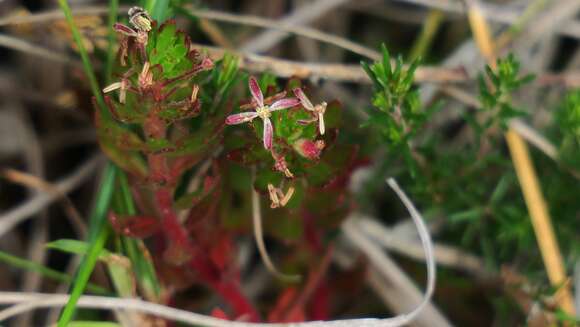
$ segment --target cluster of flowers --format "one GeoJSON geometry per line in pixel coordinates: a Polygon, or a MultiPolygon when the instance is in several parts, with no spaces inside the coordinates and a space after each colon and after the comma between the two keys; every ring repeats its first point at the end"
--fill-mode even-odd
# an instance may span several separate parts
{"type": "MultiPolygon", "coordinates": [[[[250,107],[254,111],[246,111],[231,115],[226,118],[226,124],[231,125],[235,125],[253,121],[256,117],[262,119],[263,125],[263,147],[270,152],[275,162],[274,168],[283,173],[288,178],[294,177],[287,165],[283,156],[278,155],[274,150],[273,143],[274,128],[270,119],[272,112],[300,106],[312,114],[312,118],[298,121],[302,125],[318,122],[318,130],[320,135],[324,135],[325,131],[324,115],[327,105],[326,101],[314,106],[301,88],[296,88],[292,90],[296,98],[284,98],[276,100],[271,100],[271,104],[267,103],[256,79],[253,76],[249,78],[249,89],[252,96],[250,107]]],[[[268,183],[268,189],[272,208],[283,207],[291,198],[294,192],[292,187],[285,193],[280,189],[268,183]]],[[[298,142],[297,149],[300,154],[309,159],[316,159],[325,145],[323,140],[319,140],[315,142],[306,141],[298,142]]],[[[285,93],[280,95],[284,97],[285,93]]]]}
{"type": "MultiPolygon", "coordinates": [[[[298,106],[309,112],[310,118],[296,121],[298,124],[305,125],[317,122],[319,135],[325,135],[325,125],[324,116],[327,106],[325,101],[314,106],[302,89],[298,88],[293,89],[294,97],[286,97],[286,91],[266,99],[256,80],[252,75],[249,79],[249,90],[252,96],[251,102],[240,109],[251,109],[228,116],[225,120],[226,125],[234,125],[250,122],[259,117],[263,123],[263,133],[262,140],[264,148],[269,152],[274,160],[274,169],[281,172],[288,178],[294,177],[287,164],[283,155],[277,153],[274,146],[274,127],[270,118],[273,112],[293,108],[298,106]]],[[[139,94],[151,93],[156,101],[161,101],[168,96],[161,91],[164,86],[177,80],[172,79],[161,82],[160,87],[154,87],[153,67],[148,60],[146,49],[152,25],[152,19],[146,11],[138,7],[134,7],[129,10],[129,20],[131,27],[120,23],[114,24],[114,29],[121,34],[128,37],[122,39],[119,50],[121,65],[125,67],[128,54],[129,37],[134,40],[132,44],[136,47],[144,63],[137,79],[137,85],[133,86],[130,79],[136,72],[133,67],[122,74],[120,80],[104,88],[102,92],[107,93],[118,90],[118,101],[121,105],[127,102],[127,91],[139,94]]],[[[300,155],[311,160],[317,159],[325,146],[324,140],[297,140],[293,146],[300,155]]],[[[289,201],[293,193],[292,187],[285,193],[280,189],[270,184],[268,188],[273,208],[283,206],[289,201]]],[[[184,109],[189,112],[199,112],[199,102],[198,98],[199,86],[193,85],[191,96],[180,102],[184,109]]],[[[209,58],[205,58],[191,71],[177,78],[181,79],[203,70],[213,69],[214,64],[209,58]]],[[[111,111],[119,121],[125,121],[116,112],[110,103],[111,111]]]]}

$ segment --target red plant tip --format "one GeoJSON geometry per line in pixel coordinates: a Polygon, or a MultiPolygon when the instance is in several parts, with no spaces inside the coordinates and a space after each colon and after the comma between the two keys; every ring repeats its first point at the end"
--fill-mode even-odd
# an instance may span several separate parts
{"type": "Polygon", "coordinates": [[[204,58],[201,63],[200,65],[204,71],[205,70],[211,69],[215,66],[214,65],[213,61],[209,58],[204,58]]]}
{"type": "Polygon", "coordinates": [[[229,320],[229,318],[225,312],[221,309],[217,307],[213,309],[211,313],[211,317],[212,315],[213,317],[225,320],[229,320]]]}
{"type": "Polygon", "coordinates": [[[142,71],[139,76],[138,79],[139,83],[139,87],[142,89],[146,89],[153,85],[153,75],[150,69],[150,64],[149,62],[145,62],[143,66],[142,71]]]}
{"type": "Polygon", "coordinates": [[[284,157],[275,155],[273,151],[272,150],[272,155],[275,161],[274,168],[274,169],[283,173],[288,178],[293,178],[294,176],[289,169],[286,162],[284,157]]]}
{"type": "Polygon", "coordinates": [[[293,145],[295,150],[301,155],[306,158],[311,160],[315,160],[319,158],[321,151],[324,149],[325,145],[324,141],[321,140],[313,141],[305,139],[299,139],[293,145]]]}
{"type": "Polygon", "coordinates": [[[132,28],[121,23],[114,23],[113,28],[116,32],[118,32],[127,36],[131,36],[133,37],[137,36],[137,31],[133,30],[132,28]]]}

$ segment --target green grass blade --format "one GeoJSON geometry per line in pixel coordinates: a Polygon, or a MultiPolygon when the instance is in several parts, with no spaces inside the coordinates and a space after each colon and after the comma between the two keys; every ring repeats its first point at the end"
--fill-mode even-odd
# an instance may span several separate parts
{"type": "MultiPolygon", "coordinates": [[[[26,270],[37,273],[47,278],[55,280],[59,282],[70,284],[72,283],[73,279],[72,277],[66,274],[29,260],[24,259],[10,254],[2,251],[0,251],[0,261],[4,263],[13,267],[26,270]]],[[[110,295],[110,292],[106,289],[91,283],[87,283],[87,290],[95,294],[102,295],[110,295]]]]}
{"type": "Polygon", "coordinates": [[[74,23],[72,13],[67,1],[68,0],[58,0],[59,5],[65,16],[68,25],[71,30],[74,41],[78,48],[82,61],[84,70],[90,84],[91,90],[96,100],[101,112],[102,118],[111,118],[104,101],[104,99],[101,93],[101,89],[98,82],[91,63],[88,53],[85,48],[80,34],[74,23]]]}
{"type": "MultiPolygon", "coordinates": [[[[142,240],[138,240],[127,237],[122,237],[122,241],[124,246],[125,252],[131,261],[137,280],[147,299],[159,299],[161,288],[151,258],[147,256],[143,250],[145,247],[142,240]]],[[[119,194],[121,198],[119,212],[124,214],[133,215],[137,213],[125,172],[120,172],[118,180],[119,182],[119,194]]]]}
{"type": "Polygon", "coordinates": [[[116,40],[116,33],[112,27],[117,20],[117,15],[119,4],[119,0],[110,0],[109,3],[108,28],[109,29],[107,53],[105,71],[105,80],[107,85],[111,83],[112,74],[115,57],[114,47],[116,40]]]}
{"type": "Polygon", "coordinates": [[[104,247],[109,231],[106,218],[107,212],[114,188],[118,168],[112,164],[108,164],[105,170],[99,192],[97,196],[96,205],[91,216],[89,228],[89,240],[90,246],[80,265],[75,279],[70,297],[62,313],[58,322],[58,327],[66,327],[71,320],[74,314],[78,300],[82,294],[93,270],[99,255],[104,247]]]}

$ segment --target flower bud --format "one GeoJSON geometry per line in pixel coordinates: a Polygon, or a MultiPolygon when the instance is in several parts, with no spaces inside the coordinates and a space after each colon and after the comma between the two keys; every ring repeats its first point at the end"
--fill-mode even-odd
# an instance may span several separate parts
{"type": "Polygon", "coordinates": [[[324,149],[325,145],[323,140],[312,141],[307,139],[300,139],[295,142],[293,146],[296,151],[301,155],[306,158],[312,160],[318,159],[322,150],[324,149]]]}

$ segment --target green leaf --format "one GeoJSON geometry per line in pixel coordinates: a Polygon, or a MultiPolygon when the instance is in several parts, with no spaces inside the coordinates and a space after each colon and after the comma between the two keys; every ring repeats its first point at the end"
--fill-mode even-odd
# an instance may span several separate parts
{"type": "Polygon", "coordinates": [[[67,1],[68,0],[58,0],[59,5],[65,16],[68,26],[71,31],[73,38],[81,56],[84,71],[89,81],[90,86],[99,108],[103,119],[107,120],[111,120],[111,115],[108,110],[101,92],[101,87],[100,87],[93,69],[92,64],[87,51],[84,45],[83,39],[74,22],[72,13],[67,1]]]}
{"type": "MultiPolygon", "coordinates": [[[[134,270],[138,283],[146,298],[150,301],[156,302],[160,300],[161,288],[160,283],[156,275],[152,259],[143,241],[126,237],[122,237],[121,239],[128,257],[134,270]]],[[[120,206],[114,208],[117,213],[130,215],[134,215],[137,213],[128,182],[127,177],[122,171],[119,175],[119,187],[114,196],[121,197],[120,206]]]]}
{"type": "Polygon", "coordinates": [[[385,78],[388,80],[392,78],[391,64],[391,60],[389,52],[384,42],[381,46],[382,58],[382,67],[385,78]]]}
{"type": "Polygon", "coordinates": [[[91,215],[89,227],[89,241],[90,245],[86,256],[84,256],[79,267],[72,289],[69,300],[65,306],[58,321],[58,327],[66,327],[71,320],[76,309],[76,305],[85,288],[96,263],[98,256],[101,252],[108,237],[108,229],[106,225],[106,216],[113,191],[118,168],[111,164],[108,164],[104,173],[101,186],[97,195],[96,205],[91,215]]]}
{"type": "Polygon", "coordinates": [[[381,87],[381,85],[378,80],[374,72],[372,71],[367,62],[361,61],[360,63],[362,67],[365,72],[369,77],[371,80],[373,84],[375,89],[380,89],[381,87]]]}
{"type": "MultiPolygon", "coordinates": [[[[73,278],[67,274],[61,272],[47,267],[32,261],[14,256],[5,252],[0,251],[0,260],[10,266],[20,269],[29,270],[27,271],[35,272],[43,276],[63,283],[72,284],[73,278]]],[[[88,282],[87,286],[87,290],[93,293],[101,295],[110,295],[109,291],[97,285],[88,282]]]]}
{"type": "Polygon", "coordinates": [[[449,217],[450,222],[454,223],[458,223],[472,221],[479,219],[484,212],[485,211],[481,208],[475,208],[452,214],[449,217]]]}
{"type": "Polygon", "coordinates": [[[168,0],[152,0],[150,5],[150,8],[146,8],[150,11],[151,17],[161,23],[168,17],[169,11],[169,7],[170,1],[168,0]]]}
{"type": "MultiPolygon", "coordinates": [[[[69,239],[60,239],[46,244],[46,248],[57,250],[68,253],[80,255],[86,255],[90,245],[86,242],[77,240],[69,239]]],[[[97,259],[106,261],[111,254],[109,251],[103,248],[98,252],[96,253],[97,259]]]]}
{"type": "MultiPolygon", "coordinates": [[[[132,273],[131,264],[127,258],[110,252],[103,248],[96,255],[98,259],[106,263],[110,275],[118,294],[122,297],[135,297],[135,282],[132,273]]],[[[47,244],[46,246],[50,249],[54,249],[69,253],[86,255],[89,248],[89,244],[81,241],[69,239],[61,239],[47,244]]]]}
{"type": "Polygon", "coordinates": [[[508,190],[510,185],[513,183],[513,175],[509,174],[504,174],[494,189],[490,198],[490,202],[493,206],[494,205],[498,204],[504,197],[508,190]]]}

